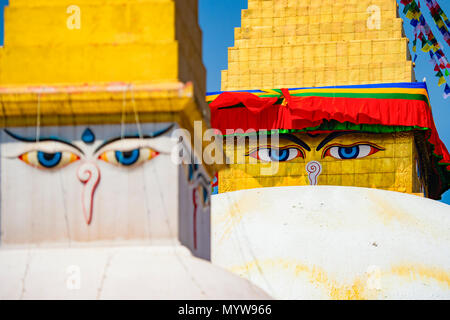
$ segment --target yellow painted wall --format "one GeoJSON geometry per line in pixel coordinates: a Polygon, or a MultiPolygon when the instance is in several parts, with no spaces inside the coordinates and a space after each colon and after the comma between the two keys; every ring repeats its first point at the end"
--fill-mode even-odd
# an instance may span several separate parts
{"type": "MultiPolygon", "coordinates": [[[[206,72],[201,59],[201,42],[202,34],[198,25],[197,0],[92,0],[88,1],[48,0],[11,0],[9,5],[5,10],[5,40],[4,47],[0,49],[0,86],[40,86],[44,85],[122,82],[147,83],[188,82],[192,81],[198,101],[203,101],[206,88],[206,72]]],[[[201,108],[207,113],[207,106],[202,104],[201,108]]]]}
{"type": "MultiPolygon", "coordinates": [[[[61,125],[71,124],[77,119],[91,123],[114,123],[120,120],[123,107],[121,102],[119,108],[110,108],[106,105],[113,87],[119,83],[133,85],[129,88],[150,88],[151,92],[162,92],[161,100],[146,101],[144,107],[137,106],[137,111],[143,113],[152,112],[152,115],[143,114],[142,119],[154,119],[157,112],[173,112],[183,101],[184,94],[181,89],[178,102],[172,93],[164,95],[168,87],[184,87],[178,83],[193,83],[193,95],[200,113],[194,113],[209,122],[209,109],[203,99],[206,88],[206,71],[202,62],[202,33],[198,23],[198,0],[80,0],[75,2],[68,0],[11,0],[9,6],[5,8],[5,38],[4,47],[0,47],[0,87],[4,87],[5,95],[0,97],[8,109],[0,116],[3,123],[9,125],[35,125],[39,87],[51,88],[58,97],[42,96],[40,112],[43,117],[41,125],[56,122],[61,125]],[[64,88],[70,88],[71,98],[61,102],[61,107],[51,112],[49,103],[66,92],[64,88]],[[86,88],[105,88],[105,93],[97,92],[95,97],[87,95],[79,101],[73,98],[74,93],[84,92],[86,88]],[[30,110],[24,112],[23,100],[32,105],[30,110]],[[31,121],[23,119],[25,115],[30,117],[31,121]],[[16,92],[22,96],[11,97],[16,92]],[[170,106],[162,108],[168,101],[170,106]],[[95,100],[86,103],[91,97],[95,100]]],[[[135,94],[127,93],[127,100],[135,94]]]]}
{"type": "Polygon", "coordinates": [[[379,83],[410,81],[413,77],[412,63],[407,57],[407,38],[402,37],[402,23],[396,12],[396,0],[248,0],[248,9],[242,11],[241,27],[235,29],[235,45],[228,50],[228,70],[222,71],[222,90],[289,88],[316,86],[379,83]],[[380,20],[379,28],[375,21],[378,9],[380,20]]]}
{"type": "Polygon", "coordinates": [[[310,146],[311,151],[307,151],[287,140],[280,139],[278,144],[273,144],[270,140],[266,143],[258,145],[255,140],[245,144],[229,145],[225,144],[226,155],[233,160],[233,150],[235,160],[237,164],[231,165],[229,169],[222,170],[219,174],[219,193],[263,187],[309,185],[308,175],[305,166],[311,161],[319,161],[323,168],[318,180],[318,185],[333,185],[375,188],[408,193],[420,193],[418,187],[419,183],[415,169],[414,158],[416,153],[413,133],[379,134],[367,134],[357,133],[341,136],[326,144],[320,151],[316,150],[318,145],[328,134],[324,134],[314,137],[303,134],[294,134],[310,146]],[[262,173],[261,168],[270,169],[270,163],[254,159],[248,155],[259,148],[263,148],[268,145],[272,148],[285,148],[289,146],[301,149],[304,155],[286,162],[280,162],[269,175],[262,173]],[[356,144],[370,144],[381,149],[377,152],[364,158],[356,159],[339,160],[329,156],[324,156],[324,152],[329,148],[335,145],[349,146],[356,144]]]}

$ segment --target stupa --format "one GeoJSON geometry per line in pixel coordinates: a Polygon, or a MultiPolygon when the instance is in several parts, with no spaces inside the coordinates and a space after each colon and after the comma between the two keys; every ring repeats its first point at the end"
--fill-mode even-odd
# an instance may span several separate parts
{"type": "Polygon", "coordinates": [[[276,298],[369,299],[450,297],[450,261],[446,253],[450,248],[450,206],[423,198],[438,199],[450,186],[450,156],[435,127],[426,84],[415,81],[412,61],[395,0],[300,0],[248,0],[248,9],[243,10],[241,27],[235,29],[235,44],[228,52],[228,69],[222,72],[222,91],[208,93],[212,125],[222,137],[229,167],[219,171],[214,182],[216,189],[212,204],[212,261],[254,282],[276,298]]]}
{"type": "Polygon", "coordinates": [[[197,0],[83,0],[75,2],[66,0],[12,0],[5,10],[5,44],[0,50],[0,116],[1,184],[0,299],[237,299],[270,298],[261,289],[207,262],[210,256],[210,207],[211,179],[217,169],[214,164],[202,165],[193,160],[202,158],[202,145],[196,149],[192,145],[195,136],[194,121],[199,120],[203,129],[207,128],[209,113],[203,98],[205,93],[205,71],[201,59],[201,31],[198,25],[197,0]]]}

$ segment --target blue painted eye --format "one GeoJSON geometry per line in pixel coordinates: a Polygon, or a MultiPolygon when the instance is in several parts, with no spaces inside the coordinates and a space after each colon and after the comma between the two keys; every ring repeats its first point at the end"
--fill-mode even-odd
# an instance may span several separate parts
{"type": "Polygon", "coordinates": [[[188,180],[191,181],[194,177],[194,173],[198,171],[199,165],[194,163],[195,164],[189,164],[189,175],[188,180]]]}
{"type": "Polygon", "coordinates": [[[40,151],[37,152],[37,157],[39,164],[46,168],[53,168],[57,166],[61,161],[62,157],[62,153],[61,152],[53,153],[48,153],[40,151]]]}
{"type": "Polygon", "coordinates": [[[339,147],[338,153],[341,159],[353,159],[357,158],[360,152],[360,149],[358,145],[357,146],[347,147],[339,147]]]}
{"type": "Polygon", "coordinates": [[[278,148],[262,148],[257,150],[250,153],[249,156],[265,162],[284,162],[292,160],[296,158],[303,157],[303,153],[299,149],[290,147],[282,149],[278,148]]]}
{"type": "Polygon", "coordinates": [[[130,166],[134,164],[139,160],[140,156],[140,150],[138,149],[134,149],[136,150],[121,152],[123,151],[117,151],[116,150],[115,155],[117,162],[125,166],[130,166]]]}
{"type": "Polygon", "coordinates": [[[194,174],[194,166],[191,164],[189,164],[189,175],[188,179],[190,182],[193,178],[194,174]]]}
{"type": "Polygon", "coordinates": [[[285,149],[281,150],[277,149],[269,149],[268,155],[272,161],[286,161],[289,156],[289,150],[285,149]]]}
{"type": "Polygon", "coordinates": [[[159,152],[149,148],[138,148],[130,151],[110,150],[106,151],[99,155],[98,159],[102,160],[106,162],[120,167],[121,166],[129,167],[136,166],[145,162],[151,160],[159,155],[159,152]]]}
{"type": "Polygon", "coordinates": [[[207,189],[204,187],[202,187],[203,195],[203,199],[205,204],[208,201],[209,195],[208,189],[207,189]]]}
{"type": "Polygon", "coordinates": [[[18,157],[21,160],[27,164],[33,167],[41,169],[53,169],[62,168],[80,159],[80,157],[72,152],[66,151],[59,152],[53,153],[41,151],[30,151],[23,154],[18,157]]]}
{"type": "Polygon", "coordinates": [[[329,156],[338,159],[342,160],[357,159],[364,158],[380,151],[382,148],[366,144],[359,144],[352,146],[332,146],[325,150],[323,158],[329,156]]]}

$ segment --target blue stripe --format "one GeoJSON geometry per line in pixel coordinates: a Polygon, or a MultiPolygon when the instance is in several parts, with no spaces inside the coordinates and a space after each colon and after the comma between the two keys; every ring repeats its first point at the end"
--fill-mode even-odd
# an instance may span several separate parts
{"type": "Polygon", "coordinates": [[[212,92],[208,92],[207,91],[206,96],[218,95],[225,92],[240,92],[257,93],[266,93],[265,91],[259,90],[238,90],[236,91],[222,91],[212,92]]]}
{"type": "MultiPolygon", "coordinates": [[[[289,90],[315,89],[369,89],[384,88],[421,89],[427,89],[426,82],[404,82],[402,83],[397,83],[375,84],[360,85],[338,86],[312,87],[289,88],[289,90]]],[[[207,96],[218,95],[224,92],[237,92],[260,93],[266,93],[265,91],[259,90],[241,90],[237,91],[223,91],[211,92],[207,93],[207,96]]]]}

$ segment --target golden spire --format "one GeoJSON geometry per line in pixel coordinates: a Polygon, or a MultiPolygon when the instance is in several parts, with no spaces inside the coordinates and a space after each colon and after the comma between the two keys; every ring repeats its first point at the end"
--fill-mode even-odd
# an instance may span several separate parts
{"type": "Polygon", "coordinates": [[[242,11],[241,27],[235,29],[235,44],[228,52],[228,70],[222,71],[222,90],[255,89],[268,89],[286,87],[299,87],[379,83],[400,82],[411,82],[413,78],[412,65],[407,47],[407,39],[402,32],[402,20],[398,17],[396,0],[248,0],[248,9],[242,11]]]}

